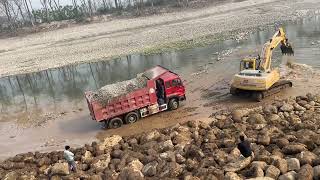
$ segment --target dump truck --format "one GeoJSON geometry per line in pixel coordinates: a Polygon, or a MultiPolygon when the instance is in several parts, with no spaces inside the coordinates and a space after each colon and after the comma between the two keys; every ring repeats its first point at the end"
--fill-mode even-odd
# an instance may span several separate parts
{"type": "Polygon", "coordinates": [[[92,91],[85,92],[85,95],[92,120],[99,122],[104,122],[107,128],[118,128],[125,124],[129,124],[134,123],[141,118],[154,114],[168,110],[174,110],[178,108],[181,101],[186,100],[185,87],[179,75],[163,67],[158,65],[140,74],[134,79],[109,85],[105,86],[94,92],[92,91]]]}

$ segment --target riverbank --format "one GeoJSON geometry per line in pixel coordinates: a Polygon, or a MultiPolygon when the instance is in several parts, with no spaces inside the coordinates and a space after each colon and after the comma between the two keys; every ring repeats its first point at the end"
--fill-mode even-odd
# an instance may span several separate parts
{"type": "Polygon", "coordinates": [[[230,38],[230,32],[237,32],[236,36],[246,34],[247,29],[260,27],[278,22],[290,21],[302,17],[313,15],[320,6],[319,2],[315,0],[292,1],[288,0],[274,1],[276,0],[265,0],[257,2],[253,0],[236,2],[194,10],[189,10],[159,15],[129,19],[118,19],[107,22],[96,23],[61,29],[53,31],[34,34],[23,37],[17,37],[0,40],[0,76],[4,76],[29,72],[33,72],[77,63],[99,61],[138,52],[153,53],[175,49],[181,49],[210,44],[214,42],[218,39],[230,38]]]}

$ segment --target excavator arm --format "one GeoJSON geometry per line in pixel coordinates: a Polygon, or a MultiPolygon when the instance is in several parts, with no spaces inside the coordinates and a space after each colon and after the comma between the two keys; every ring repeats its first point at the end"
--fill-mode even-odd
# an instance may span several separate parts
{"type": "Polygon", "coordinates": [[[265,72],[269,72],[271,67],[271,62],[272,52],[274,48],[276,48],[281,42],[281,47],[280,47],[283,54],[293,55],[294,54],[292,46],[288,43],[288,39],[287,39],[285,34],[283,28],[279,28],[279,29],[273,36],[270,40],[270,41],[264,44],[261,54],[261,58],[262,58],[259,69],[265,72]]]}

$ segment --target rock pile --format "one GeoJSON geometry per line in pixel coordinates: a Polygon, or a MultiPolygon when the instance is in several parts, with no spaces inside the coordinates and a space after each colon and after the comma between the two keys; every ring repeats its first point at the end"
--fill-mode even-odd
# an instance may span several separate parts
{"type": "Polygon", "coordinates": [[[45,179],[49,177],[53,179],[90,179],[94,180],[107,179],[165,179],[169,178],[180,179],[225,179],[229,180],[252,179],[307,180],[320,179],[320,132],[318,128],[320,124],[320,96],[309,94],[301,96],[283,101],[278,101],[268,105],[251,109],[236,110],[232,112],[226,111],[221,111],[211,115],[212,122],[190,121],[183,125],[178,124],[174,126],[128,137],[112,136],[107,138],[101,143],[94,142],[90,145],[71,150],[75,153],[75,158],[79,171],[75,173],[70,173],[63,158],[63,152],[38,153],[40,152],[20,154],[6,160],[0,164],[0,179],[45,179]],[[241,159],[239,151],[236,147],[240,135],[244,135],[252,144],[252,148],[255,154],[254,158],[241,159]]]}
{"type": "Polygon", "coordinates": [[[107,85],[101,88],[96,92],[95,92],[93,96],[94,100],[99,102],[100,104],[105,105],[107,104],[115,98],[121,96],[125,95],[138,89],[146,87],[148,79],[146,77],[139,75],[137,77],[129,80],[116,83],[107,85]]]}

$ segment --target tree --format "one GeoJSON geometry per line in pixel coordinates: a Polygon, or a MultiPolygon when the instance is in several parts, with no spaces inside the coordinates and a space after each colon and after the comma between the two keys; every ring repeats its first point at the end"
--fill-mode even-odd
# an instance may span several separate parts
{"type": "Polygon", "coordinates": [[[44,9],[45,13],[45,21],[47,22],[51,21],[49,19],[49,15],[47,3],[47,0],[40,0],[40,2],[42,5],[44,9]]]}
{"type": "Polygon", "coordinates": [[[33,27],[34,25],[34,18],[32,14],[30,13],[33,11],[32,8],[31,4],[30,4],[30,8],[29,7],[29,5],[27,1],[28,0],[24,0],[25,8],[27,11],[29,18],[29,19],[33,27]],[[31,10],[29,9],[31,8],[32,11],[29,11],[31,10]]]}
{"type": "Polygon", "coordinates": [[[7,18],[9,25],[11,22],[12,17],[9,9],[9,4],[8,0],[0,0],[1,6],[1,7],[4,11],[7,18]]]}
{"type": "Polygon", "coordinates": [[[22,0],[13,0],[14,3],[17,7],[21,17],[24,23],[26,21],[24,15],[22,8],[23,4],[22,0]]]}
{"type": "Polygon", "coordinates": [[[117,9],[119,8],[118,5],[118,0],[114,0],[116,10],[117,9]]]}

